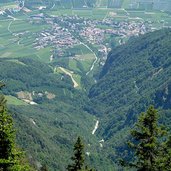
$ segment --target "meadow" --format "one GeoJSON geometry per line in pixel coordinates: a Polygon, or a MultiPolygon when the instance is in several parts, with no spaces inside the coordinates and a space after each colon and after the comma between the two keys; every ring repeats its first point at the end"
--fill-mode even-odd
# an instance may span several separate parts
{"type": "Polygon", "coordinates": [[[6,100],[7,100],[7,104],[9,105],[13,104],[11,105],[29,105],[27,103],[21,100],[20,100],[17,98],[13,96],[8,95],[10,96],[5,96],[6,100]]]}
{"type": "MultiPolygon", "coordinates": [[[[121,8],[105,8],[100,7],[96,8],[76,8],[70,9],[72,8],[67,9],[57,8],[49,11],[48,9],[46,12],[47,14],[55,16],[72,16],[76,15],[81,17],[93,19],[103,20],[107,18],[112,18],[117,21],[130,20],[135,20],[150,21],[155,25],[153,26],[158,26],[157,22],[158,23],[161,22],[163,19],[167,26],[171,25],[171,15],[168,13],[160,11],[153,10],[149,11],[141,10],[137,10],[133,9],[133,10],[121,8]]],[[[128,5],[125,0],[122,6],[126,6],[128,5]]]]}

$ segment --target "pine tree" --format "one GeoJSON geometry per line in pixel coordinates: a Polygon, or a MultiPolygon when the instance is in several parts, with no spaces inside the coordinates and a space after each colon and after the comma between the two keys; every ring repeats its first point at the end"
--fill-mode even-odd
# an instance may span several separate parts
{"type": "Polygon", "coordinates": [[[171,136],[169,136],[167,140],[165,140],[167,141],[163,143],[163,147],[161,153],[162,156],[159,162],[160,170],[164,170],[171,171],[171,136]]]}
{"type": "Polygon", "coordinates": [[[162,158],[161,153],[162,155],[162,148],[161,137],[167,132],[159,125],[158,124],[158,114],[156,108],[155,110],[153,106],[150,106],[147,111],[146,113],[142,113],[139,118],[134,130],[130,131],[133,138],[132,142],[127,143],[131,148],[135,150],[135,161],[133,162],[128,163],[129,166],[137,168],[138,171],[156,171],[161,170],[160,167],[161,166],[163,161],[161,160],[162,158]]]}
{"type": "MultiPolygon", "coordinates": [[[[15,139],[15,132],[13,124],[13,120],[11,116],[8,113],[6,106],[6,101],[4,96],[2,95],[0,95],[0,170],[3,171],[25,171],[29,170],[29,167],[24,163],[21,164],[22,160],[22,152],[16,148],[15,139]]],[[[4,85],[0,83],[0,90],[4,85]]]]}
{"type": "Polygon", "coordinates": [[[73,164],[67,166],[67,170],[70,171],[96,171],[93,169],[88,167],[87,164],[85,167],[85,156],[84,149],[84,145],[81,138],[79,137],[78,137],[76,142],[74,146],[74,155],[75,156],[71,157],[71,159],[73,162],[73,164]]]}
{"type": "Polygon", "coordinates": [[[79,171],[83,169],[84,161],[84,146],[80,137],[79,136],[74,146],[74,155],[75,156],[71,157],[71,161],[72,160],[75,162],[71,165],[68,165],[67,170],[70,171],[79,171]]]}

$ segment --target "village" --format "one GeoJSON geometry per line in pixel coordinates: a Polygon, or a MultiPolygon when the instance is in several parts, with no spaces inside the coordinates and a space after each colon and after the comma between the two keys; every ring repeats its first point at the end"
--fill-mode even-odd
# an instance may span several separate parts
{"type": "MultiPolygon", "coordinates": [[[[39,13],[34,15],[28,15],[28,22],[33,25],[40,24],[45,24],[49,27],[38,32],[29,34],[34,34],[35,39],[32,45],[37,50],[43,49],[47,47],[51,47],[51,56],[50,61],[57,57],[75,57],[77,54],[76,50],[70,50],[75,48],[75,46],[83,45],[95,53],[99,57],[105,60],[109,51],[110,51],[112,47],[124,44],[129,38],[133,36],[137,36],[156,29],[152,25],[150,21],[146,21],[139,17],[130,17],[128,12],[124,9],[126,13],[126,18],[122,18],[119,20],[115,19],[119,15],[115,12],[110,12],[103,18],[99,19],[77,16],[79,15],[48,15],[42,10],[47,9],[40,6],[39,13]]],[[[5,17],[15,20],[17,19],[11,15],[20,11],[30,13],[31,10],[27,9],[22,2],[21,4],[17,4],[13,5],[9,8],[5,7],[0,10],[0,15],[2,18],[5,17]]],[[[26,34],[28,33],[26,31],[21,33],[14,33],[17,35],[26,34]]],[[[20,41],[17,42],[20,44],[20,41]]]]}
{"type": "MultiPolygon", "coordinates": [[[[146,32],[151,31],[149,24],[144,22],[140,20],[134,21],[116,21],[112,18],[108,18],[104,20],[100,20],[90,19],[85,18],[76,16],[56,16],[46,17],[42,14],[30,18],[30,21],[35,20],[39,22],[43,21],[50,25],[50,29],[44,30],[37,34],[37,37],[34,42],[34,48],[40,50],[38,49],[44,48],[48,46],[52,46],[54,50],[53,58],[57,56],[58,57],[69,56],[73,56],[76,54],[68,52],[68,49],[72,48],[75,46],[83,43],[87,45],[92,45],[98,47],[99,54],[102,56],[106,55],[111,49],[111,44],[106,41],[110,41],[110,37],[117,37],[115,44],[122,44],[132,36],[137,36],[141,34],[145,34],[146,32]]],[[[116,39],[112,39],[113,41],[116,39]]]]}

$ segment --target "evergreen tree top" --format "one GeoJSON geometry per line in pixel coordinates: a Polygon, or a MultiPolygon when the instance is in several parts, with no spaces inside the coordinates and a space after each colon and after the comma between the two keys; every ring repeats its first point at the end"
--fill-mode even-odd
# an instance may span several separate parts
{"type": "MultiPolygon", "coordinates": [[[[29,171],[31,170],[27,163],[22,163],[23,159],[23,153],[16,147],[15,138],[15,130],[14,128],[12,116],[8,113],[6,106],[6,101],[4,95],[0,95],[0,170],[5,171],[29,171]]],[[[0,83],[0,89],[5,85],[0,83]]]]}
{"type": "MultiPolygon", "coordinates": [[[[158,111],[153,107],[155,106],[150,106],[146,112],[142,113],[141,114],[136,124],[134,129],[131,131],[132,141],[128,142],[129,147],[133,149],[134,151],[135,156],[133,161],[126,164],[128,166],[132,167],[137,168],[138,171],[158,171],[162,169],[160,168],[164,169],[163,150],[162,135],[163,137],[166,133],[166,132],[161,125],[158,124],[158,111]]],[[[125,161],[124,163],[122,160],[122,164],[125,164],[125,161]]]]}
{"type": "Polygon", "coordinates": [[[73,164],[67,166],[67,170],[70,171],[93,171],[93,169],[89,169],[88,166],[85,166],[85,159],[84,155],[85,157],[84,150],[84,145],[82,141],[81,137],[78,137],[75,144],[74,145],[74,154],[71,158],[71,159],[73,162],[73,164]]]}

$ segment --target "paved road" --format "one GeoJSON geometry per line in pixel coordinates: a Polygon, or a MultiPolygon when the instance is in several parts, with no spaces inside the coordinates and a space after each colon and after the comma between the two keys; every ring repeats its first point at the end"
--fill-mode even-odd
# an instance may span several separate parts
{"type": "Polygon", "coordinates": [[[93,70],[96,63],[98,59],[98,57],[97,56],[89,46],[82,42],[79,43],[81,44],[88,48],[93,54],[95,58],[95,60],[94,60],[90,69],[86,74],[86,75],[90,75],[88,74],[93,70]]]}

